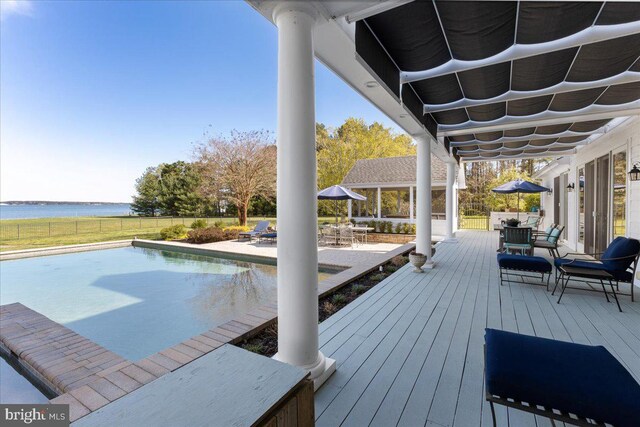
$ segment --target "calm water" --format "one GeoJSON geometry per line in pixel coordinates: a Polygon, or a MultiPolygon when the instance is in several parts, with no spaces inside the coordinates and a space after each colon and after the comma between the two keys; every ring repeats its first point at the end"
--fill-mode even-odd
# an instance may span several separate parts
{"type": "Polygon", "coordinates": [[[25,205],[0,205],[0,219],[16,219],[39,218],[62,217],[91,216],[114,216],[129,215],[130,211],[130,204],[78,205],[59,204],[43,205],[25,205]]]}
{"type": "MultiPolygon", "coordinates": [[[[0,304],[19,302],[130,360],[143,358],[228,321],[262,303],[276,298],[276,266],[270,265],[131,247],[18,260],[2,261],[0,267],[0,304]]],[[[321,281],[330,273],[319,273],[321,281]]]]}

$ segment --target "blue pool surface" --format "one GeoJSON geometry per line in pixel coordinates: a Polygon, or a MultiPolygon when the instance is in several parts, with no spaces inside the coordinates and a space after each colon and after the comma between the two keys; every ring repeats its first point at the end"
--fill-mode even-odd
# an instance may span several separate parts
{"type": "MultiPolygon", "coordinates": [[[[271,265],[133,247],[111,249],[0,262],[0,304],[19,302],[130,360],[138,360],[176,344],[232,319],[267,301],[276,299],[276,266],[271,265]]],[[[321,281],[329,273],[319,273],[321,281]]]]}

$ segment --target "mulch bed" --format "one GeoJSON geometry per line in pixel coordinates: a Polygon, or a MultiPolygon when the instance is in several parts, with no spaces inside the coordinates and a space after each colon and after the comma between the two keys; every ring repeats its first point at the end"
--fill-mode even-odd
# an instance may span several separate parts
{"type": "MultiPolygon", "coordinates": [[[[383,271],[375,270],[330,294],[323,297],[319,300],[319,323],[325,320],[348,304],[352,302],[368,290],[375,286],[404,265],[409,262],[408,256],[397,256],[383,265],[383,271]]],[[[271,357],[277,353],[277,323],[274,323],[252,338],[242,341],[236,345],[240,347],[258,354],[271,357]]]]}

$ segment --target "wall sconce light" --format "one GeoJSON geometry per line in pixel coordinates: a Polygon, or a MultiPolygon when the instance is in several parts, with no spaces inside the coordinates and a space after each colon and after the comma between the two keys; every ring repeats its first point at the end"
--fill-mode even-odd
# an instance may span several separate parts
{"type": "Polygon", "coordinates": [[[574,191],[575,188],[575,184],[573,183],[571,183],[567,185],[567,188],[566,186],[568,192],[570,192],[574,191]]]}
{"type": "Polygon", "coordinates": [[[548,195],[552,195],[553,193],[553,189],[549,188],[547,192],[548,195]]]}
{"type": "Polygon", "coordinates": [[[633,165],[632,169],[628,172],[630,181],[636,181],[640,180],[640,168],[639,170],[638,165],[637,163],[633,165]]]}

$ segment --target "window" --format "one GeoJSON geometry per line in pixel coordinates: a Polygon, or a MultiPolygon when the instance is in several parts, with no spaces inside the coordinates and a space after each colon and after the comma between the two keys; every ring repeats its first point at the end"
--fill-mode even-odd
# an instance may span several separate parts
{"type": "Polygon", "coordinates": [[[626,190],[627,168],[627,156],[626,150],[613,154],[613,179],[612,183],[613,187],[613,237],[626,236],[626,190]]]}
{"type": "Polygon", "coordinates": [[[578,171],[578,180],[576,184],[576,188],[578,189],[578,204],[579,208],[578,229],[578,242],[584,243],[585,229],[585,187],[584,189],[585,180],[584,167],[580,167],[578,171]]]}

